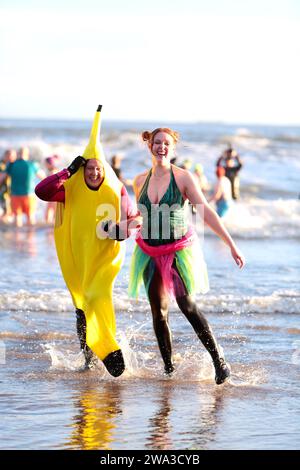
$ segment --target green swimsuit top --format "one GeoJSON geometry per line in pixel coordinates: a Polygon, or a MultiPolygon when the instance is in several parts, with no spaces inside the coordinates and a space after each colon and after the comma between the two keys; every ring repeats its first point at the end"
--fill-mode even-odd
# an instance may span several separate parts
{"type": "Polygon", "coordinates": [[[148,188],[150,179],[152,174],[152,170],[149,172],[142,189],[138,201],[138,207],[143,218],[142,236],[149,245],[154,246],[171,243],[183,237],[188,230],[188,215],[187,206],[181,193],[178,187],[171,166],[170,177],[170,183],[165,193],[158,204],[152,204],[148,196],[148,188]]]}

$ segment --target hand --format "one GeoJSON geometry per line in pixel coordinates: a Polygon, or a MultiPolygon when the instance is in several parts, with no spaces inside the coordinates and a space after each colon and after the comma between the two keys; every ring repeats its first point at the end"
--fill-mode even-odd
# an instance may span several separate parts
{"type": "Polygon", "coordinates": [[[130,235],[135,235],[141,230],[143,223],[143,218],[142,216],[138,214],[138,215],[129,217],[128,220],[128,237],[132,236],[130,235]]]}
{"type": "Polygon", "coordinates": [[[113,223],[110,219],[110,221],[103,222],[101,225],[102,237],[100,238],[109,238],[116,241],[123,241],[128,236],[123,236],[122,232],[121,234],[121,230],[123,227],[125,222],[127,228],[127,220],[126,220],[122,223],[113,223]]]}
{"type": "Polygon", "coordinates": [[[120,241],[122,241],[128,238],[127,229],[127,220],[125,220],[118,223],[115,223],[111,222],[109,226],[108,233],[109,238],[113,240],[120,241]]]}
{"type": "Polygon", "coordinates": [[[103,240],[108,238],[109,236],[108,231],[111,223],[110,221],[106,221],[104,222],[99,222],[96,227],[96,234],[98,239],[103,240]]]}
{"type": "Polygon", "coordinates": [[[245,259],[243,255],[236,247],[232,247],[231,250],[231,254],[236,263],[241,270],[244,267],[245,263],[245,259]]]}
{"type": "Polygon", "coordinates": [[[86,163],[86,159],[81,156],[77,156],[67,168],[71,176],[77,172],[81,166],[85,165],[86,163]]]}
{"type": "Polygon", "coordinates": [[[108,221],[102,222],[101,227],[101,228],[104,232],[108,233],[112,224],[112,221],[110,220],[108,221]]]}
{"type": "Polygon", "coordinates": [[[110,238],[118,241],[122,241],[130,237],[134,233],[141,228],[143,220],[141,216],[134,216],[116,223],[112,223],[112,221],[109,222],[109,226],[103,229],[108,231],[109,237],[110,238]]]}

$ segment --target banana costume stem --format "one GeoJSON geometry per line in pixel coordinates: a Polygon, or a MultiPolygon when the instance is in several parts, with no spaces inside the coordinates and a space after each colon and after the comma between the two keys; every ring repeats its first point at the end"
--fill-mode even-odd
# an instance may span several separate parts
{"type": "Polygon", "coordinates": [[[120,375],[124,370],[124,360],[116,339],[116,328],[115,315],[112,296],[114,283],[123,263],[125,252],[125,246],[119,242],[108,238],[100,240],[97,235],[97,230],[105,220],[111,219],[115,222],[120,222],[121,191],[122,185],[106,160],[98,138],[100,126],[100,120],[101,104],[96,112],[91,131],[89,142],[82,156],[86,159],[97,159],[104,165],[104,179],[98,190],[91,190],[85,182],[83,166],[64,183],[65,193],[65,205],[60,204],[57,211],[55,231],[55,240],[57,252],[63,276],[71,295],[75,308],[83,311],[86,318],[86,343],[103,362],[111,374],[115,376],[120,375]]]}

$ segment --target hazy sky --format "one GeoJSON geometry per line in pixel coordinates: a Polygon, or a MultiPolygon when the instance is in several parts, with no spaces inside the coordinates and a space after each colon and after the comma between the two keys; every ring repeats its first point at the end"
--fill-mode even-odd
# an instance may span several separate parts
{"type": "Polygon", "coordinates": [[[103,114],[107,119],[154,120],[164,124],[170,121],[216,121],[254,123],[300,124],[300,0],[135,0],[84,0],[60,1],[0,0],[0,54],[1,72],[0,117],[41,117],[90,119],[98,103],[103,103],[103,114]]]}

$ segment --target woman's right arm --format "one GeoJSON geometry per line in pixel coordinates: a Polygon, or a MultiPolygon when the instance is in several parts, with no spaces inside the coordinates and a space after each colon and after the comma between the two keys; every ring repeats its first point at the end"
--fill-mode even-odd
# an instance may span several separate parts
{"type": "Polygon", "coordinates": [[[139,195],[145,181],[148,171],[145,172],[136,176],[133,181],[133,188],[135,195],[137,203],[138,201],[139,195]]]}
{"type": "Polygon", "coordinates": [[[66,180],[70,177],[70,172],[66,169],[64,169],[59,172],[55,174],[49,176],[44,179],[37,185],[35,189],[35,193],[41,200],[51,202],[65,202],[65,190],[63,185],[66,180]]]}

